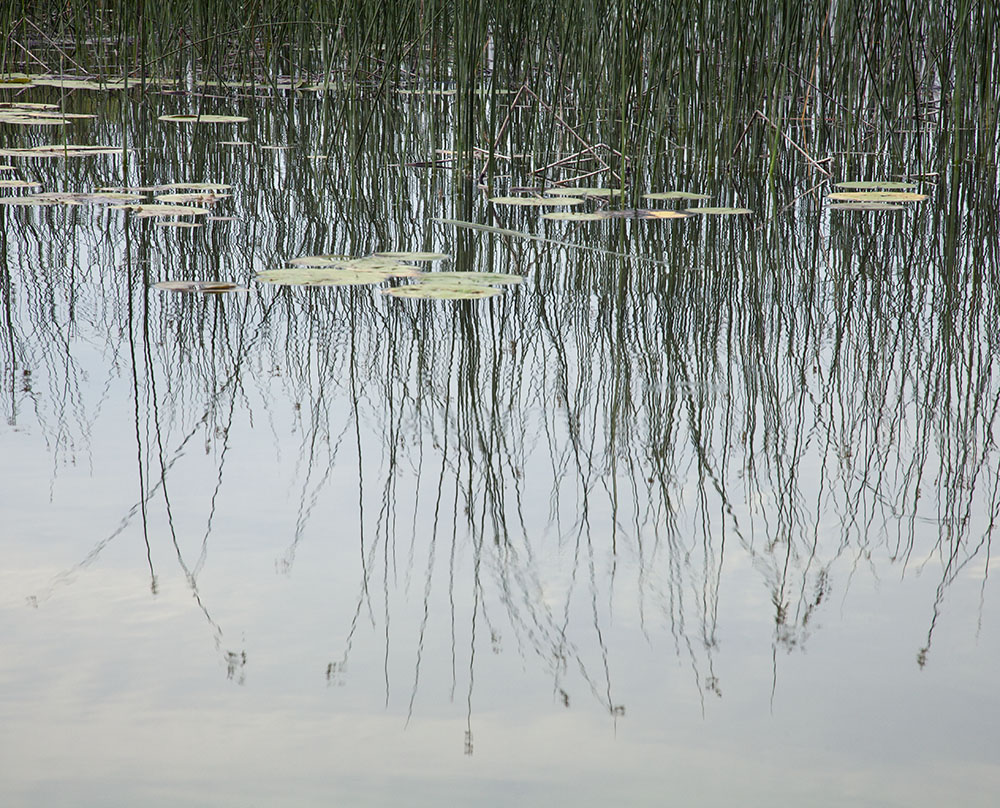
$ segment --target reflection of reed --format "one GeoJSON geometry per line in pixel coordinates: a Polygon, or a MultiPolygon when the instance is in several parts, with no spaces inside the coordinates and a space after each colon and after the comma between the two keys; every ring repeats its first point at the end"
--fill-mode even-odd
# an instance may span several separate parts
{"type": "MultiPolygon", "coordinates": [[[[359,592],[330,681],[347,674],[355,638],[366,622],[383,635],[386,700],[390,695],[391,622],[397,592],[415,578],[422,584],[408,711],[416,710],[428,632],[448,626],[453,697],[465,683],[471,748],[472,682],[484,643],[531,656],[551,674],[555,696],[566,703],[582,687],[614,717],[624,710],[614,686],[613,616],[633,613],[651,640],[662,632],[691,667],[699,693],[721,693],[719,608],[726,562],[748,559],[774,609],[774,652],[806,642],[817,610],[840,585],[830,572],[840,559],[901,569],[935,553],[945,561],[921,665],[955,576],[974,560],[988,560],[1000,475],[993,446],[998,393],[993,378],[998,257],[996,224],[979,193],[996,202],[995,178],[986,171],[944,174],[927,207],[888,218],[827,218],[810,198],[761,224],[741,220],[601,223],[593,230],[558,229],[523,212],[492,211],[498,225],[658,258],[670,271],[609,255],[430,225],[432,217],[487,218],[468,181],[404,167],[407,157],[438,145],[416,130],[383,128],[401,110],[390,100],[371,126],[385,142],[335,172],[309,160],[307,143],[326,142],[330,154],[354,155],[356,131],[329,129],[324,103],[293,105],[259,115],[261,138],[284,132],[294,143],[290,152],[226,152],[204,136],[137,124],[124,136],[105,121],[107,133],[147,156],[143,181],[206,180],[232,182],[239,223],[212,223],[192,234],[167,233],[110,211],[7,211],[3,229],[6,352],[45,386],[22,392],[12,376],[8,421],[30,400],[57,465],[85,445],[105,395],[93,402],[77,352],[98,338],[109,389],[127,355],[133,395],[140,495],[128,521],[161,496],[173,551],[193,591],[208,560],[215,507],[237,414],[272,424],[277,452],[287,431],[297,435],[299,507],[280,550],[280,568],[291,573],[300,544],[315,539],[317,514],[337,467],[357,463],[359,592]],[[147,282],[168,278],[246,280],[250,272],[305,253],[445,246],[457,268],[524,272],[526,284],[484,305],[431,306],[383,299],[368,289],[256,290],[244,299],[152,295],[147,282]],[[185,506],[168,492],[172,465],[199,434],[215,457],[215,478],[196,562],[187,562],[173,518],[185,506]],[[295,406],[290,428],[275,407],[249,411],[248,390],[267,403],[276,391],[295,406]]],[[[776,212],[813,182],[806,165],[781,165],[761,184],[751,165],[733,164],[734,188],[754,208],[776,212]]],[[[111,160],[37,170],[47,184],[95,188],[121,167],[111,160]]],[[[650,185],[707,187],[717,167],[682,157],[648,177],[650,185]]],[[[893,156],[872,158],[872,169],[887,170],[893,156]]]]}

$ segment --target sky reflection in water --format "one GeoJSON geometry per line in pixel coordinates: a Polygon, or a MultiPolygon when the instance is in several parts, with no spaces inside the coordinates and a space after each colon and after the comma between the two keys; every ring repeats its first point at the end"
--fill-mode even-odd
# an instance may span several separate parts
{"type": "MultiPolygon", "coordinates": [[[[694,804],[903,805],[991,805],[1000,788],[995,671],[1000,650],[987,567],[997,503],[995,340],[997,249],[993,177],[962,168],[940,176],[928,202],[899,214],[827,213],[807,164],[790,160],[769,188],[751,165],[722,180],[686,156],[658,184],[736,195],[757,214],[739,219],[542,224],[538,212],[494,208],[451,172],[404,166],[437,146],[418,125],[387,130],[385,147],[342,171],[307,155],[349,153],[349,135],[325,129],[320,101],[299,101],[233,131],[258,146],[220,147],[206,129],[177,131],[154,122],[179,101],[156,98],[130,112],[128,184],[217,180],[235,188],[218,212],[238,218],[177,232],[107,209],[4,210],[3,570],[1,574],[0,791],[6,804],[118,805],[347,804],[694,804]],[[524,273],[526,282],[490,302],[389,301],[370,288],[275,289],[252,284],[252,274],[299,255],[413,249],[449,252],[451,269],[524,273]],[[665,266],[432,223],[435,216],[468,220],[660,260],[665,266]],[[150,284],[172,279],[250,282],[249,295],[209,297],[162,294],[150,284]],[[280,131],[290,150],[262,150],[280,131]]],[[[30,166],[47,190],[81,191],[126,182],[119,155],[30,166]]],[[[912,153],[891,158],[840,158],[846,169],[891,172],[912,153]]],[[[94,142],[122,142],[111,116],[92,123],[94,142]]],[[[418,120],[447,115],[445,101],[432,99],[418,120]]]]}

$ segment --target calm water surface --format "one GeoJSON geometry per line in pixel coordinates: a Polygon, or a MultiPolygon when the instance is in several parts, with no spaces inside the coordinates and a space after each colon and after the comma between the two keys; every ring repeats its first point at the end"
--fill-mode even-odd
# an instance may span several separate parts
{"type": "MultiPolygon", "coordinates": [[[[118,145],[119,153],[78,159],[3,158],[48,192],[199,181],[233,185],[200,228],[183,231],[100,205],[1,208],[3,388],[0,478],[0,803],[13,806],[464,805],[995,806],[1000,795],[1000,627],[989,563],[999,507],[997,170],[914,141],[874,154],[830,150],[833,181],[934,173],[919,185],[929,199],[900,211],[863,214],[827,210],[825,178],[789,150],[769,176],[767,161],[720,165],[681,148],[663,159],[666,175],[630,177],[628,207],[645,191],[693,189],[753,210],[751,216],[581,223],[542,221],[538,210],[493,206],[458,161],[431,167],[450,124],[448,98],[396,98],[374,115],[364,150],[316,97],[208,102],[212,112],[247,114],[248,123],[179,127],[156,117],[189,110],[186,97],[106,95],[80,91],[62,98],[66,110],[96,113],[61,132],[6,126],[3,147],[70,141],[118,145]],[[395,301],[375,287],[283,288],[254,282],[254,273],[317,252],[365,256],[377,250],[435,250],[452,256],[442,269],[519,273],[525,282],[487,301],[395,301]],[[159,280],[226,280],[250,286],[240,295],[184,295],[151,288],[159,280]],[[555,240],[537,241],[439,223],[440,217],[497,226],[555,240]]],[[[495,174],[493,194],[538,181],[532,170],[559,155],[530,155],[495,174]]]]}

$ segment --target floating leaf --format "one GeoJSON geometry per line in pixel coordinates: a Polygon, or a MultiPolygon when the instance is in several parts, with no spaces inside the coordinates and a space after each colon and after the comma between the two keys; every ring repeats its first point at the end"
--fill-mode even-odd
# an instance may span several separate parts
{"type": "Polygon", "coordinates": [[[491,198],[489,201],[495,204],[525,206],[575,206],[583,203],[583,199],[577,197],[563,196],[553,196],[545,197],[535,196],[533,197],[499,197],[491,198]]]}
{"type": "Polygon", "coordinates": [[[542,214],[542,219],[568,221],[588,221],[605,220],[609,218],[605,212],[584,212],[563,211],[559,212],[551,212],[542,214]]]}
{"type": "Polygon", "coordinates": [[[709,199],[710,195],[681,191],[669,191],[663,192],[643,194],[641,198],[649,200],[702,200],[709,199]]]}
{"type": "Polygon", "coordinates": [[[928,199],[927,195],[917,193],[897,191],[860,191],[858,192],[836,192],[828,195],[826,199],[840,201],[865,202],[914,202],[928,199]]]}
{"type": "Polygon", "coordinates": [[[167,220],[156,222],[157,226],[162,227],[169,227],[179,229],[186,229],[197,228],[203,226],[199,223],[181,220],[167,220]]]}
{"type": "Polygon", "coordinates": [[[305,266],[326,267],[338,265],[351,260],[350,256],[338,255],[314,255],[312,256],[302,256],[291,259],[287,262],[293,266],[305,266]]]}
{"type": "Polygon", "coordinates": [[[41,187],[41,183],[30,181],[15,179],[11,179],[7,180],[0,180],[0,188],[18,188],[41,187]]]}
{"type": "Polygon", "coordinates": [[[248,121],[248,117],[233,115],[224,115],[204,114],[200,115],[190,114],[159,115],[158,120],[163,121],[181,123],[239,123],[248,121]]]}
{"type": "Polygon", "coordinates": [[[601,216],[606,219],[615,218],[658,219],[683,218],[687,218],[688,214],[684,212],[673,210],[626,209],[617,211],[607,211],[601,212],[601,216]]]}
{"type": "Polygon", "coordinates": [[[27,206],[51,206],[59,204],[59,201],[37,195],[21,195],[19,196],[12,196],[0,197],[0,205],[27,206]]]}
{"type": "Polygon", "coordinates": [[[313,286],[362,285],[380,283],[395,275],[389,270],[352,270],[329,267],[296,267],[287,269],[267,270],[257,273],[254,279],[259,282],[280,285],[313,286]]]}
{"type": "Polygon", "coordinates": [[[865,211],[888,210],[905,210],[907,206],[901,204],[886,202],[844,202],[842,203],[834,203],[827,206],[831,210],[844,210],[865,211]]]}
{"type": "Polygon", "coordinates": [[[0,109],[27,110],[35,111],[36,110],[59,110],[59,104],[31,102],[4,102],[0,104],[0,109]]]}
{"type": "Polygon", "coordinates": [[[63,116],[57,113],[23,111],[13,110],[0,110],[0,123],[15,125],[46,125],[51,126],[68,124],[68,120],[63,116]]]}
{"type": "Polygon", "coordinates": [[[0,156],[7,157],[44,157],[48,158],[61,157],[78,157],[108,154],[119,154],[123,151],[120,147],[88,145],[62,145],[56,144],[35,147],[0,149],[0,156]]]}
{"type": "Polygon", "coordinates": [[[221,192],[231,190],[232,186],[228,184],[220,183],[209,183],[172,183],[154,187],[152,190],[192,191],[215,192],[221,192]]]}
{"type": "Polygon", "coordinates": [[[854,190],[864,190],[881,189],[902,190],[918,188],[918,184],[913,182],[885,181],[851,181],[847,182],[837,183],[835,187],[840,188],[854,190]]]}
{"type": "Polygon", "coordinates": [[[230,292],[247,291],[247,287],[240,284],[225,282],[168,281],[161,281],[152,285],[156,288],[169,291],[208,294],[218,294],[230,292]]]}
{"type": "Polygon", "coordinates": [[[476,272],[434,272],[422,274],[418,282],[422,284],[459,285],[510,285],[522,283],[524,279],[521,275],[502,273],[476,272]]]}
{"type": "Polygon", "coordinates": [[[156,196],[156,203],[175,203],[198,202],[204,204],[211,204],[219,200],[230,198],[230,194],[217,194],[213,192],[185,192],[181,193],[169,193],[156,196]]]}
{"type": "Polygon", "coordinates": [[[162,216],[196,216],[210,213],[209,209],[200,207],[166,204],[146,204],[126,205],[111,205],[112,209],[124,209],[134,211],[139,217],[162,216]]]}
{"type": "Polygon", "coordinates": [[[376,271],[385,272],[396,277],[409,277],[423,274],[419,268],[402,263],[394,259],[374,256],[359,258],[353,258],[345,256],[324,255],[291,259],[288,263],[296,267],[310,267],[322,269],[361,271],[376,271]]]}
{"type": "Polygon", "coordinates": [[[625,192],[619,188],[572,187],[566,187],[561,186],[548,189],[543,193],[548,195],[565,196],[573,196],[607,198],[614,196],[622,196],[625,192]]]}
{"type": "Polygon", "coordinates": [[[143,198],[139,196],[122,194],[100,194],[57,192],[45,192],[18,197],[9,197],[8,199],[31,200],[18,203],[10,202],[6,204],[16,204],[77,205],[85,203],[106,204],[114,202],[131,201],[137,201],[143,198]]]}
{"type": "Polygon", "coordinates": [[[420,299],[466,300],[487,298],[499,294],[501,290],[494,287],[469,284],[465,285],[457,284],[453,285],[421,283],[395,287],[383,290],[383,294],[401,298],[420,299]]]}
{"type": "Polygon", "coordinates": [[[407,252],[378,252],[374,253],[375,257],[391,259],[399,259],[413,261],[433,261],[444,260],[450,258],[448,254],[428,252],[407,252]]]}
{"type": "Polygon", "coordinates": [[[716,207],[707,206],[703,207],[685,208],[686,212],[695,214],[712,215],[741,215],[753,213],[750,209],[731,207],[716,207]]]}

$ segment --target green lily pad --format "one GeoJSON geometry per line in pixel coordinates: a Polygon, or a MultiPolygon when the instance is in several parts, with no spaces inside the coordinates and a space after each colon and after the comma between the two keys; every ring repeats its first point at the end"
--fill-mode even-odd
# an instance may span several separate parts
{"type": "Polygon", "coordinates": [[[375,257],[390,259],[397,259],[413,261],[433,261],[444,260],[450,258],[449,254],[428,252],[404,252],[378,252],[374,253],[375,257]]]}
{"type": "Polygon", "coordinates": [[[828,209],[832,210],[855,211],[870,211],[901,210],[906,209],[907,205],[887,202],[843,202],[828,205],[828,209]]]}
{"type": "Polygon", "coordinates": [[[522,283],[524,279],[521,275],[502,273],[476,272],[434,272],[423,274],[418,281],[422,284],[457,285],[512,285],[522,283]]]}
{"type": "Polygon", "coordinates": [[[609,218],[604,212],[587,212],[562,211],[558,212],[550,212],[541,215],[543,219],[562,221],[588,221],[605,220],[609,218]]]}
{"type": "Polygon", "coordinates": [[[56,144],[24,148],[16,148],[0,149],[0,156],[7,157],[42,157],[46,158],[65,157],[80,157],[107,154],[119,154],[123,151],[120,147],[108,146],[86,145],[56,144]]]}
{"type": "Polygon", "coordinates": [[[152,190],[187,191],[199,191],[216,193],[231,190],[232,186],[228,184],[220,183],[209,183],[171,183],[153,187],[152,190]]]}
{"type": "Polygon", "coordinates": [[[230,194],[219,194],[209,191],[193,191],[189,192],[159,194],[156,198],[156,203],[185,203],[189,202],[210,203],[230,198],[230,194]]]}
{"type": "Polygon", "coordinates": [[[625,192],[619,188],[574,187],[564,187],[560,186],[547,189],[544,193],[547,195],[573,197],[571,196],[589,197],[608,198],[614,196],[622,196],[625,192]]]}
{"type": "Polygon", "coordinates": [[[351,256],[323,254],[325,255],[320,255],[302,256],[290,259],[287,263],[293,266],[316,267],[325,267],[338,266],[351,260],[351,256]]]}
{"type": "Polygon", "coordinates": [[[649,200],[702,200],[709,199],[710,195],[681,191],[669,191],[662,192],[643,194],[641,198],[649,200]]]}
{"type": "Polygon", "coordinates": [[[180,123],[239,123],[248,121],[248,117],[233,115],[222,115],[206,114],[200,115],[188,114],[159,115],[158,120],[162,121],[180,123]]]}
{"type": "Polygon", "coordinates": [[[925,200],[928,196],[923,194],[899,191],[860,191],[858,192],[836,192],[828,195],[826,199],[838,201],[867,202],[913,202],[925,200]]]}
{"type": "Polygon", "coordinates": [[[207,215],[211,211],[207,208],[181,205],[165,204],[124,204],[109,206],[113,209],[120,209],[131,210],[141,217],[166,216],[190,216],[207,215]]]}
{"type": "Polygon", "coordinates": [[[489,201],[495,204],[523,206],[537,206],[541,207],[548,206],[556,207],[561,206],[574,206],[584,203],[582,198],[569,196],[529,197],[508,197],[493,197],[489,201]]]}
{"type": "Polygon", "coordinates": [[[892,190],[905,190],[918,188],[918,184],[914,182],[886,181],[850,181],[846,182],[837,183],[835,187],[850,190],[871,190],[875,189],[892,190]]]}
{"type": "Polygon", "coordinates": [[[326,267],[297,267],[288,269],[267,270],[257,273],[255,278],[258,282],[279,285],[312,286],[365,285],[381,283],[394,275],[390,270],[354,270],[326,267]]]}
{"type": "Polygon", "coordinates": [[[412,277],[422,274],[422,270],[417,267],[406,264],[394,259],[375,256],[371,256],[360,258],[352,258],[347,256],[325,255],[308,256],[292,259],[287,263],[296,267],[308,267],[339,270],[364,271],[375,271],[386,272],[395,277],[412,277]]]}
{"type": "Polygon", "coordinates": [[[607,211],[601,212],[602,217],[607,219],[616,218],[659,219],[686,218],[690,214],[680,211],[665,209],[627,209],[616,211],[607,211]]]}
{"type": "Polygon", "coordinates": [[[39,110],[59,110],[59,104],[48,103],[28,102],[4,102],[0,104],[0,109],[28,110],[32,111],[39,110]]]}
{"type": "Polygon", "coordinates": [[[0,123],[15,125],[30,125],[53,126],[64,125],[68,123],[68,119],[62,115],[57,113],[10,110],[0,110],[0,123]]]}
{"type": "Polygon", "coordinates": [[[21,206],[51,206],[60,204],[59,201],[37,195],[21,195],[19,196],[8,196],[0,197],[0,205],[21,206]]]}
{"type": "Polygon", "coordinates": [[[495,287],[470,284],[453,284],[455,285],[422,283],[395,287],[383,290],[383,294],[401,298],[418,299],[468,300],[485,298],[500,294],[502,290],[495,287]]]}
{"type": "Polygon", "coordinates": [[[707,215],[743,215],[752,213],[751,209],[732,207],[716,207],[707,206],[703,207],[686,208],[685,211],[689,213],[707,215]]]}

